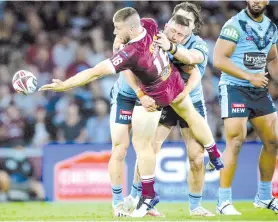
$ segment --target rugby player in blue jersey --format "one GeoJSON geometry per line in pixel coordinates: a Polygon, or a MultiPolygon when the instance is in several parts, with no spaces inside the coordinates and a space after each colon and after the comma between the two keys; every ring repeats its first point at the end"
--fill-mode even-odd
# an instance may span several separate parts
{"type": "Polygon", "coordinates": [[[248,0],[247,7],[226,22],[221,31],[219,38],[216,43],[214,54],[214,66],[222,71],[221,78],[219,85],[219,93],[221,109],[221,114],[224,122],[226,141],[226,148],[223,154],[223,158],[225,167],[220,174],[220,179],[219,198],[216,210],[219,214],[230,215],[241,215],[232,205],[232,191],[231,187],[237,163],[237,159],[242,145],[245,139],[247,131],[246,126],[248,119],[262,141],[263,145],[259,159],[259,166],[260,176],[258,186],[258,190],[254,200],[254,207],[266,208],[278,213],[278,201],[272,195],[272,183],[271,183],[275,168],[278,143],[278,127],[277,114],[275,106],[269,93],[267,87],[268,80],[266,76],[266,67],[271,76],[276,80],[278,75],[277,43],[277,26],[263,13],[270,1],[248,0]]]}

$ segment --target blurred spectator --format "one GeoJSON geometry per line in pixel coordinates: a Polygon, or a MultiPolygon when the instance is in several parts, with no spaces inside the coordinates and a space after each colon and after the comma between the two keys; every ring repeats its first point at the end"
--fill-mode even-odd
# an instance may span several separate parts
{"type": "Polygon", "coordinates": [[[67,113],[65,121],[63,121],[60,125],[58,129],[58,141],[61,142],[68,142],[83,143],[85,142],[87,138],[87,134],[85,128],[84,122],[80,114],[79,109],[77,105],[73,103],[71,103],[67,109],[67,113]]]}
{"type": "Polygon", "coordinates": [[[45,121],[46,121],[46,111],[43,107],[39,107],[36,112],[34,128],[34,135],[32,141],[32,146],[36,148],[39,148],[48,143],[50,138],[47,129],[45,121]]]}
{"type": "Polygon", "coordinates": [[[0,121],[0,131],[2,131],[2,146],[11,147],[22,147],[24,144],[24,129],[25,125],[23,117],[20,113],[19,109],[14,105],[13,106],[12,104],[7,107],[6,111],[2,114],[2,117],[0,121]]]}
{"type": "Polygon", "coordinates": [[[50,47],[50,44],[48,36],[46,32],[44,31],[40,32],[39,32],[34,44],[30,45],[30,47],[28,47],[25,57],[25,59],[26,63],[30,64],[34,64],[36,60],[37,52],[38,54],[38,49],[42,47],[50,47]]]}
{"type": "Polygon", "coordinates": [[[86,61],[87,61],[86,52],[86,50],[84,46],[80,46],[76,48],[75,60],[67,67],[66,74],[66,79],[71,77],[75,75],[75,74],[84,70],[90,68],[90,67],[86,61]]]}
{"type": "Polygon", "coordinates": [[[38,179],[34,177],[34,169],[32,165],[29,160],[25,157],[24,149],[16,149],[13,156],[5,158],[1,161],[0,170],[0,182],[2,176],[2,182],[4,185],[4,190],[7,195],[6,196],[9,200],[16,201],[41,200],[40,201],[45,199],[44,189],[40,181],[36,180],[38,179]]]}
{"type": "Polygon", "coordinates": [[[72,39],[69,31],[63,30],[61,31],[60,32],[60,38],[59,42],[54,45],[53,50],[53,60],[56,65],[62,67],[60,68],[66,69],[74,60],[76,53],[77,43],[74,41],[72,39]]]}
{"type": "Polygon", "coordinates": [[[10,91],[10,87],[9,89],[8,85],[0,85],[0,111],[1,109],[3,110],[7,108],[10,104],[12,100],[12,95],[10,91]]]}
{"type": "Polygon", "coordinates": [[[88,141],[91,142],[102,143],[111,142],[110,133],[109,112],[109,102],[104,99],[100,98],[96,100],[95,101],[95,116],[88,119],[86,128],[87,130],[88,137],[88,141]]]}

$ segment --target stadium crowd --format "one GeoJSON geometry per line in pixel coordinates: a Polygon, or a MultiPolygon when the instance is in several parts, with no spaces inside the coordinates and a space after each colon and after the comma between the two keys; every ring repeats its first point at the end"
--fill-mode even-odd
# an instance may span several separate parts
{"type": "MultiPolygon", "coordinates": [[[[39,92],[26,96],[16,93],[12,88],[11,81],[14,73],[21,69],[29,70],[37,76],[39,86],[57,78],[62,80],[71,76],[80,71],[93,66],[102,60],[112,55],[113,31],[112,15],[119,8],[129,6],[136,8],[142,17],[152,17],[159,23],[161,30],[171,16],[172,8],[179,2],[151,2],[143,1],[135,2],[131,1],[115,2],[58,2],[54,1],[46,2],[16,2],[0,1],[0,26],[1,30],[0,45],[0,147],[16,147],[27,146],[35,148],[40,148],[45,144],[52,141],[81,143],[86,142],[110,142],[109,119],[109,108],[110,90],[118,76],[106,77],[81,88],[63,93],[39,92]]],[[[246,5],[243,1],[204,1],[195,3],[202,9],[204,24],[199,34],[207,43],[209,47],[209,60],[205,75],[202,81],[207,108],[209,124],[217,141],[224,140],[223,132],[223,122],[220,117],[220,109],[218,103],[218,85],[220,74],[212,65],[213,49],[223,24],[246,5]]],[[[278,20],[278,3],[272,2],[266,14],[277,24],[278,20]]],[[[270,80],[269,89],[278,109],[278,84],[270,80]]],[[[181,140],[178,128],[172,132],[168,140],[181,140]]],[[[257,136],[249,126],[248,140],[257,140],[257,136]]]]}

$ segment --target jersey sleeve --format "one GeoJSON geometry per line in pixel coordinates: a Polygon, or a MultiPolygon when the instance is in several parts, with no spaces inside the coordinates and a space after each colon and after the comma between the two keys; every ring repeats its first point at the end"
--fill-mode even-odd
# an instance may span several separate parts
{"type": "Polygon", "coordinates": [[[201,52],[203,54],[204,58],[203,62],[206,61],[207,61],[208,57],[208,55],[209,51],[208,46],[206,42],[202,40],[199,40],[195,42],[192,48],[193,49],[197,50],[201,52]]]}
{"type": "Polygon", "coordinates": [[[134,56],[136,51],[136,47],[135,49],[132,45],[127,45],[122,49],[116,52],[112,57],[108,59],[110,61],[112,69],[114,69],[114,71],[113,73],[115,74],[121,71],[128,69],[132,69],[132,67],[135,61],[136,57],[134,56]]]}
{"type": "Polygon", "coordinates": [[[225,23],[221,30],[219,38],[222,39],[230,41],[235,43],[236,45],[239,41],[241,36],[240,27],[237,21],[231,19],[225,23]]]}

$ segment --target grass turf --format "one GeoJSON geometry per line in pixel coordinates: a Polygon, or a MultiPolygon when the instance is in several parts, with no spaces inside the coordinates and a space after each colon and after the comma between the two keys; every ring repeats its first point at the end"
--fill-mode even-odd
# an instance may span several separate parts
{"type": "MultiPolygon", "coordinates": [[[[95,220],[102,221],[114,220],[129,221],[133,220],[148,221],[199,221],[203,220],[212,221],[278,221],[278,214],[276,214],[272,211],[264,209],[258,209],[254,208],[251,201],[249,202],[235,202],[234,204],[237,210],[241,212],[243,216],[221,216],[217,215],[216,217],[190,217],[189,215],[187,203],[161,203],[156,207],[167,216],[164,218],[156,218],[148,216],[141,218],[113,218],[111,208],[111,204],[102,202],[98,203],[80,203],[76,202],[72,203],[55,203],[39,202],[17,203],[0,203],[0,221],[12,220],[29,221],[35,220],[44,221],[57,221],[61,220],[66,221],[97,221],[95,220]]],[[[202,205],[212,212],[215,212],[215,202],[204,202],[202,205]]]]}

